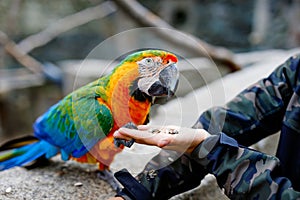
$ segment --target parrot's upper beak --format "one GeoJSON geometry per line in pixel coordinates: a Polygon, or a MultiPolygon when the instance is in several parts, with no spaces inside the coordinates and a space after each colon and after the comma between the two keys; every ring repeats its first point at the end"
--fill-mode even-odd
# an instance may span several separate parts
{"type": "Polygon", "coordinates": [[[159,77],[158,81],[154,82],[148,90],[148,94],[152,96],[166,96],[169,98],[173,96],[174,95],[177,88],[179,77],[179,72],[175,63],[173,63],[171,64],[165,68],[159,73],[159,77]]]}

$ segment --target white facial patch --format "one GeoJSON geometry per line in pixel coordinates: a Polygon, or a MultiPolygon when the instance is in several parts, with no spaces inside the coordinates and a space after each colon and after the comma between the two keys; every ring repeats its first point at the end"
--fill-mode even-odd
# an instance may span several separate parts
{"type": "Polygon", "coordinates": [[[139,66],[139,72],[141,77],[152,77],[159,73],[163,68],[162,61],[163,60],[159,57],[155,57],[151,58],[145,58],[140,61],[137,62],[137,63],[139,66]]]}

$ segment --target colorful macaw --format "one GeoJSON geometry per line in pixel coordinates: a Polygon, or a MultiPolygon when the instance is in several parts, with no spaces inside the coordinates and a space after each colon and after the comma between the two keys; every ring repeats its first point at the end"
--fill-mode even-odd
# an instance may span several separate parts
{"type": "Polygon", "coordinates": [[[115,155],[121,151],[124,146],[116,147],[123,142],[117,141],[118,145],[114,145],[113,133],[120,127],[128,125],[139,125],[148,123],[150,108],[153,103],[155,97],[169,96],[173,96],[178,84],[179,74],[176,64],[178,59],[174,54],[160,50],[144,50],[132,54],[126,57],[119,65],[114,68],[110,74],[102,77],[76,90],[68,95],[53,106],[36,120],[33,126],[34,132],[34,137],[24,137],[7,142],[0,147],[0,170],[8,169],[12,167],[25,165],[41,157],[50,158],[60,153],[63,160],[73,159],[79,162],[88,163],[94,163],[99,165],[99,171],[110,173],[109,166],[113,160],[115,155]]]}

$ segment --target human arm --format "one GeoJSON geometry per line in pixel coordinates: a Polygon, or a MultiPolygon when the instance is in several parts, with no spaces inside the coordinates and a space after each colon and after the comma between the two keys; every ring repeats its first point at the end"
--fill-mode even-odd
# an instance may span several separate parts
{"type": "Polygon", "coordinates": [[[216,135],[209,138],[197,147],[193,152],[191,156],[197,162],[215,176],[218,182],[219,186],[225,189],[225,194],[232,199],[238,199],[247,197],[247,199],[293,199],[300,198],[300,193],[292,188],[292,184],[288,178],[282,176],[279,170],[280,161],[277,158],[239,145],[234,139],[227,136],[223,133],[216,135]]]}
{"type": "Polygon", "coordinates": [[[245,146],[249,146],[266,137],[279,131],[283,122],[286,109],[291,98],[295,90],[300,84],[300,54],[292,57],[278,67],[267,77],[258,81],[242,91],[233,99],[223,106],[214,107],[207,110],[201,114],[197,122],[193,127],[196,128],[203,128],[212,134],[216,134],[222,132],[235,139],[241,144],[245,146]]]}
{"type": "Polygon", "coordinates": [[[144,144],[155,145],[164,148],[180,151],[184,149],[182,144],[190,144],[194,149],[190,151],[191,148],[186,148],[190,158],[206,169],[210,173],[214,174],[220,186],[225,189],[225,194],[232,199],[238,199],[245,196],[249,199],[270,199],[274,198],[285,199],[291,199],[300,198],[300,193],[294,190],[293,189],[290,181],[286,178],[280,176],[278,169],[279,161],[276,157],[265,154],[245,147],[239,146],[236,140],[227,136],[223,133],[218,135],[210,136],[205,130],[197,131],[196,133],[202,136],[196,136],[195,143],[191,142],[191,138],[195,138],[193,130],[185,132],[186,137],[179,137],[175,135],[157,134],[154,136],[147,131],[141,130],[120,129],[114,136],[125,139],[133,138],[138,142],[144,144]],[[198,145],[193,145],[199,141],[198,145]],[[161,142],[166,140],[169,142],[161,142]]]}

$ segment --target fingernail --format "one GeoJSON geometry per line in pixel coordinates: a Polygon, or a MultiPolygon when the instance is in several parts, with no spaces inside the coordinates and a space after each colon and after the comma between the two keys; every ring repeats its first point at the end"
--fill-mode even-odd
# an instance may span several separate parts
{"type": "Polygon", "coordinates": [[[125,130],[127,128],[122,127],[118,129],[118,132],[121,132],[125,130]]]}
{"type": "Polygon", "coordinates": [[[115,131],[113,135],[114,137],[118,135],[119,133],[119,131],[115,131]]]}

